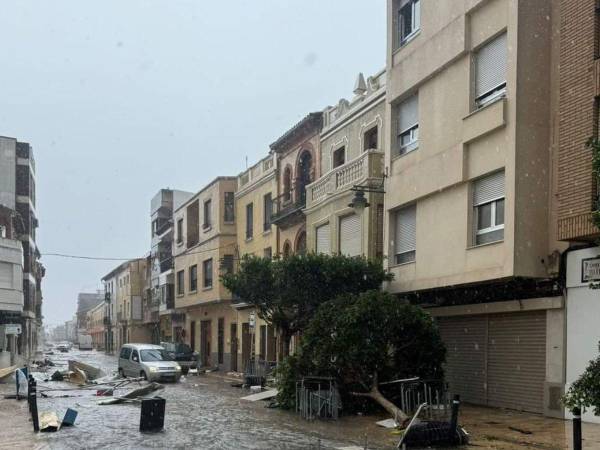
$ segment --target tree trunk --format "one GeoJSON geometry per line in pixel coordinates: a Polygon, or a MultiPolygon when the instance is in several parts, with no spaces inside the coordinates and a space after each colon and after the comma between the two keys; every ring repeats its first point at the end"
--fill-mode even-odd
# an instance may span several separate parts
{"type": "Polygon", "coordinates": [[[291,340],[291,335],[285,330],[280,329],[279,334],[279,343],[278,362],[282,362],[285,357],[289,356],[289,351],[291,340]]]}
{"type": "Polygon", "coordinates": [[[373,385],[370,392],[365,393],[355,392],[351,392],[351,395],[359,397],[364,397],[372,399],[385,409],[391,415],[399,426],[409,418],[404,412],[393,403],[384,397],[381,393],[378,388],[378,378],[376,373],[373,380],[373,385]]]}

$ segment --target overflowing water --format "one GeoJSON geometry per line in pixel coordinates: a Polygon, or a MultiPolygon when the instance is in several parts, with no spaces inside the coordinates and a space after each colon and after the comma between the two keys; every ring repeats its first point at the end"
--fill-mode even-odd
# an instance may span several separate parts
{"type": "MultiPolygon", "coordinates": [[[[38,448],[181,448],[224,449],[331,449],[354,445],[363,448],[367,440],[369,449],[390,448],[395,440],[389,433],[376,427],[373,423],[379,418],[369,417],[346,417],[336,421],[318,421],[308,422],[291,412],[267,408],[264,402],[246,402],[239,399],[249,393],[239,388],[231,387],[230,383],[214,376],[187,376],[177,383],[165,384],[165,389],[158,392],[166,401],[165,430],[157,433],[143,433],[139,432],[140,406],[134,403],[98,406],[97,401],[107,397],[96,397],[95,390],[78,390],[72,383],[45,381],[56,369],[66,368],[68,359],[76,359],[101,368],[108,374],[116,371],[116,358],[95,351],[87,352],[73,351],[49,356],[58,366],[48,368],[46,373],[37,374],[39,390],[49,397],[38,399],[38,411],[55,411],[61,418],[69,407],[78,411],[76,426],[62,429],[55,433],[39,433],[33,437],[38,448]]],[[[115,391],[115,395],[121,395],[139,385],[135,382],[120,391],[115,391]]]]}

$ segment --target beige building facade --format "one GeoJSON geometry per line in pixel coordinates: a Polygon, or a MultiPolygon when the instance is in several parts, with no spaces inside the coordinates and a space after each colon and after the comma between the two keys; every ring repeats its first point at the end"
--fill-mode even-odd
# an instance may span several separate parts
{"type": "MultiPolygon", "coordinates": [[[[246,255],[252,255],[260,257],[271,258],[277,254],[278,244],[278,233],[271,220],[273,199],[278,196],[277,161],[275,152],[270,154],[242,173],[237,178],[236,206],[237,222],[237,252],[240,260],[246,255]]],[[[232,305],[236,312],[235,336],[231,333],[231,339],[236,339],[234,345],[238,355],[236,365],[232,362],[232,369],[243,371],[251,359],[255,359],[272,362],[276,361],[276,334],[274,328],[258,317],[256,310],[245,303],[243,298],[235,299],[232,305]]]]}
{"type": "Polygon", "coordinates": [[[103,351],[105,348],[105,325],[104,321],[106,305],[104,303],[100,303],[86,313],[87,332],[92,338],[92,344],[94,349],[103,351]]]}
{"type": "Polygon", "coordinates": [[[554,10],[552,1],[469,0],[455,1],[416,0],[388,0],[387,94],[386,116],[390,126],[386,136],[385,164],[388,175],[385,185],[385,267],[395,276],[386,289],[427,307],[437,319],[448,350],[446,375],[452,391],[465,401],[561,416],[560,396],[564,387],[564,300],[557,285],[559,245],[550,233],[552,199],[550,194],[551,96],[552,73],[550,66],[554,10]]]}
{"type": "Polygon", "coordinates": [[[387,129],[385,125],[385,70],[365,80],[362,74],[358,76],[352,101],[341,99],[335,107],[327,107],[323,113],[323,126],[320,137],[319,177],[306,187],[306,209],[307,251],[329,254],[363,255],[368,258],[381,258],[383,254],[383,159],[383,137],[387,129]],[[362,188],[374,188],[375,192],[363,192],[370,206],[363,210],[350,207],[357,187],[362,188]]]}
{"type": "Polygon", "coordinates": [[[233,269],[236,246],[236,228],[235,203],[236,177],[218,177],[174,211],[175,238],[173,246],[175,281],[175,308],[185,312],[185,325],[182,331],[182,339],[195,351],[199,353],[199,360],[204,367],[218,367],[227,371],[232,365],[232,359],[237,360],[237,356],[231,357],[231,346],[232,324],[237,323],[235,311],[231,307],[231,293],[220,283],[220,274],[233,269]]]}

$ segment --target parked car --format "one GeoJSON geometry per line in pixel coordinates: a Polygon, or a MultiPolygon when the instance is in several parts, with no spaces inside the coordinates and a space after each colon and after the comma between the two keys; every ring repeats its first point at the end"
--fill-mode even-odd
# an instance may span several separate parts
{"type": "Polygon", "coordinates": [[[118,373],[123,377],[142,377],[149,381],[162,381],[167,380],[176,381],[180,378],[181,372],[181,367],[175,360],[174,362],[162,346],[143,344],[126,344],[121,347],[118,363],[118,373]]]}
{"type": "Polygon", "coordinates": [[[198,354],[191,349],[191,347],[183,343],[161,342],[161,345],[172,359],[173,360],[178,362],[182,369],[182,373],[185,375],[188,373],[189,369],[197,367],[197,360],[198,354]]]}
{"type": "Polygon", "coordinates": [[[70,350],[70,347],[66,344],[61,343],[61,344],[56,345],[56,349],[61,352],[66,353],[70,350]]]}

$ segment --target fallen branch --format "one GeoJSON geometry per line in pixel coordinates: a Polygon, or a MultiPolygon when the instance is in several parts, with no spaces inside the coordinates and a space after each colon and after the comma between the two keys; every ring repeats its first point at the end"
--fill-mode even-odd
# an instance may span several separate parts
{"type": "Polygon", "coordinates": [[[386,410],[395,419],[396,423],[400,425],[406,421],[409,417],[399,408],[393,403],[384,397],[379,390],[378,385],[378,377],[376,372],[373,377],[373,382],[372,387],[370,391],[365,393],[359,392],[351,392],[350,394],[356,397],[370,398],[376,402],[386,410]]]}

